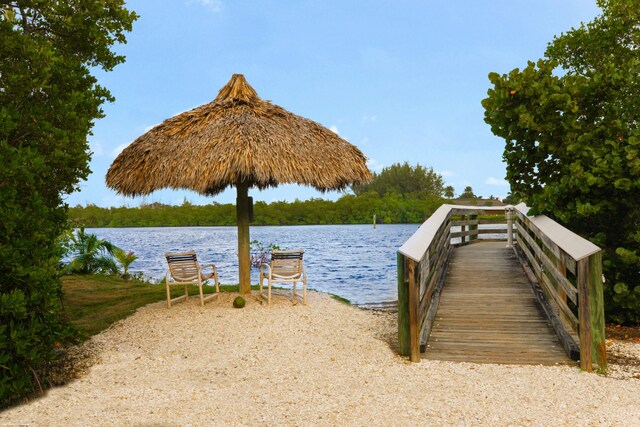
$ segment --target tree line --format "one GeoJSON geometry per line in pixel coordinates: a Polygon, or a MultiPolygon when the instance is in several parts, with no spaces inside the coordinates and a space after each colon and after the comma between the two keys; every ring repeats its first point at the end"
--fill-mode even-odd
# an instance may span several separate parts
{"type": "MultiPolygon", "coordinates": [[[[260,201],[255,203],[253,225],[301,225],[324,224],[360,224],[372,222],[374,214],[378,223],[422,223],[444,202],[441,198],[418,199],[405,199],[396,195],[389,195],[382,197],[372,194],[362,196],[346,195],[335,201],[319,199],[312,199],[304,201],[264,203],[260,201]]],[[[220,204],[215,202],[208,205],[186,205],[176,206],[157,204],[137,207],[117,207],[105,208],[92,205],[70,208],[69,212],[70,218],[74,224],[90,228],[113,227],[187,226],[234,226],[236,222],[235,204],[220,204]]]]}
{"type": "MultiPolygon", "coordinates": [[[[292,202],[280,201],[269,203],[258,201],[254,203],[252,224],[260,226],[344,224],[362,224],[372,222],[375,214],[376,223],[422,223],[446,200],[454,197],[453,187],[444,185],[442,176],[430,168],[406,163],[394,163],[374,174],[370,183],[351,187],[353,194],[345,194],[336,201],[315,198],[303,201],[297,200],[292,202]]],[[[206,205],[193,205],[186,198],[180,206],[157,203],[144,203],[139,207],[101,207],[91,204],[84,206],[79,205],[68,210],[70,219],[75,226],[93,228],[116,227],[185,226],[236,226],[236,208],[234,204],[221,204],[216,202],[206,205]]],[[[473,200],[477,199],[471,186],[467,186],[459,197],[473,200]]]]}

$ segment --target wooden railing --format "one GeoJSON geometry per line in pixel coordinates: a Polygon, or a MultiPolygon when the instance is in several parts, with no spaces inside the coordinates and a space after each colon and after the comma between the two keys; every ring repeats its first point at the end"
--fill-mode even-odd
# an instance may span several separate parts
{"type": "Polygon", "coordinates": [[[545,216],[527,217],[528,208],[523,204],[514,207],[471,207],[443,205],[399,249],[397,257],[398,279],[398,336],[400,353],[417,362],[426,346],[438,305],[450,254],[455,246],[472,242],[486,234],[498,235],[510,245],[515,231],[517,251],[533,284],[537,296],[551,321],[568,355],[580,359],[582,368],[590,372],[595,364],[602,369],[607,368],[604,338],[604,316],[602,290],[602,265],[600,248],[545,216]]]}
{"type": "Polygon", "coordinates": [[[544,215],[529,217],[527,205],[519,204],[513,209],[518,253],[523,254],[530,269],[527,273],[531,275],[543,291],[546,298],[541,299],[542,305],[551,321],[567,353],[574,358],[579,355],[581,369],[592,371],[595,364],[601,370],[606,370],[605,332],[603,292],[602,253],[599,247],[574,233],[544,215]]]}

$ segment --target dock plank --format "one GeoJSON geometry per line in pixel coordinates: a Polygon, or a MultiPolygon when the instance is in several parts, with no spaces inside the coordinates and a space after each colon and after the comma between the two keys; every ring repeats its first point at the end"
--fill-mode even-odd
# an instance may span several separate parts
{"type": "Polygon", "coordinates": [[[421,355],[423,359],[505,364],[575,364],[565,353],[555,333],[540,307],[525,275],[512,250],[505,247],[505,242],[479,242],[458,248],[453,252],[426,352],[421,355]]]}

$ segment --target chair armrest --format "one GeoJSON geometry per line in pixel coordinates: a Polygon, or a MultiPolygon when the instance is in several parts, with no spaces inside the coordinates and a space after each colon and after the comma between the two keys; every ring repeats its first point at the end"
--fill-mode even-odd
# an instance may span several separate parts
{"type": "Polygon", "coordinates": [[[260,276],[261,278],[264,277],[270,278],[272,273],[272,272],[271,268],[269,264],[263,263],[260,267],[260,276]],[[267,274],[265,274],[262,272],[266,269],[267,270],[267,274]]]}
{"type": "Polygon", "coordinates": [[[215,273],[217,270],[216,266],[213,264],[205,264],[200,266],[200,269],[208,268],[212,268],[215,273]]]}
{"type": "Polygon", "coordinates": [[[199,265],[199,273],[201,277],[202,281],[203,280],[207,280],[216,276],[217,274],[217,269],[215,265],[213,264],[206,264],[202,265],[199,265]],[[202,270],[206,268],[210,268],[212,269],[212,273],[205,275],[202,271],[202,270]],[[205,278],[206,275],[206,279],[205,278]]]}

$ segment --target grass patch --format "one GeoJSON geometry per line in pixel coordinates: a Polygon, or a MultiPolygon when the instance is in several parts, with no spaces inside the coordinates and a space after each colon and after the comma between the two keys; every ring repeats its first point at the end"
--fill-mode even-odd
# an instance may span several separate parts
{"type": "MultiPolygon", "coordinates": [[[[63,301],[66,315],[71,323],[79,332],[81,341],[106,329],[115,322],[131,315],[140,307],[159,301],[166,301],[166,288],[164,284],[152,284],[141,281],[127,281],[114,276],[92,275],[73,275],[62,277],[63,289],[63,301]]],[[[239,285],[220,285],[220,292],[238,292],[239,285]]],[[[172,288],[172,297],[177,297],[184,293],[182,286],[176,286],[172,288]]],[[[203,293],[208,294],[215,291],[215,286],[203,286],[203,293]]],[[[198,295],[198,286],[189,286],[189,295],[198,295]]],[[[251,290],[257,290],[259,286],[255,285],[251,290]]]]}
{"type": "Polygon", "coordinates": [[[351,301],[350,300],[335,294],[330,294],[331,298],[335,299],[339,301],[348,305],[351,305],[351,301]]]}

